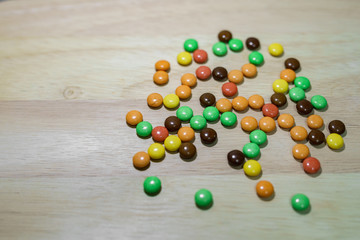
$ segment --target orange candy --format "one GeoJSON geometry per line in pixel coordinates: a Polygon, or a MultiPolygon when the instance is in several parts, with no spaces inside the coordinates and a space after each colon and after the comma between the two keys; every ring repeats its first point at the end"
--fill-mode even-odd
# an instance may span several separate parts
{"type": "Polygon", "coordinates": [[[228,73],[228,80],[233,83],[238,84],[243,82],[243,75],[242,71],[238,70],[233,70],[228,73]]]}
{"type": "Polygon", "coordinates": [[[164,60],[160,60],[155,63],[155,67],[156,71],[169,71],[170,67],[170,63],[168,61],[164,60]]]}
{"type": "Polygon", "coordinates": [[[134,110],[132,110],[128,112],[126,116],[126,122],[130,125],[135,126],[139,123],[143,121],[143,116],[140,111],[134,110]]]}
{"type": "Polygon", "coordinates": [[[147,99],[147,102],[149,106],[155,108],[161,106],[163,102],[163,98],[160,94],[156,93],[153,93],[149,95],[147,99]]]}
{"type": "Polygon", "coordinates": [[[297,144],[293,147],[292,152],[292,153],[295,159],[303,160],[304,159],[308,157],[310,153],[309,149],[306,145],[302,144],[297,144]]]}
{"type": "Polygon", "coordinates": [[[186,99],[190,97],[191,95],[191,88],[189,86],[185,85],[180,85],[180,86],[176,88],[175,93],[180,99],[186,99]]]}
{"type": "Polygon", "coordinates": [[[307,126],[308,124],[309,128],[314,129],[318,129],[322,127],[323,125],[323,120],[321,116],[317,115],[310,115],[307,119],[307,126]]]}
{"type": "Polygon", "coordinates": [[[257,195],[262,198],[267,198],[272,196],[274,192],[274,188],[271,182],[264,180],[257,182],[256,189],[257,195]]]}
{"type": "Polygon", "coordinates": [[[244,64],[242,67],[242,72],[244,76],[250,78],[255,77],[257,73],[257,69],[255,65],[248,63],[250,64],[244,64]]]}
{"type": "Polygon", "coordinates": [[[229,99],[224,98],[219,99],[216,103],[216,107],[221,113],[231,111],[232,109],[232,104],[229,99]]]}
{"type": "Polygon", "coordinates": [[[156,84],[161,85],[163,85],[167,83],[169,79],[169,76],[167,72],[161,70],[156,72],[155,73],[153,76],[153,80],[156,84]]]}
{"type": "Polygon", "coordinates": [[[288,82],[288,83],[292,83],[295,79],[296,78],[296,74],[293,70],[289,69],[284,69],[286,70],[281,71],[280,76],[280,78],[288,82]]]}
{"type": "Polygon", "coordinates": [[[249,103],[247,99],[245,97],[241,96],[239,96],[235,97],[232,101],[232,106],[235,110],[239,111],[243,111],[248,108],[249,103]]]}
{"type": "Polygon", "coordinates": [[[257,95],[254,95],[250,96],[248,102],[249,102],[249,106],[253,109],[260,109],[264,104],[264,98],[262,96],[255,94],[257,95]]]}
{"type": "Polygon", "coordinates": [[[290,130],[290,132],[291,138],[296,141],[301,141],[306,139],[308,134],[306,129],[304,127],[300,126],[296,126],[294,127],[290,130]]]}
{"type": "Polygon", "coordinates": [[[293,127],[295,123],[295,121],[292,115],[288,114],[282,114],[278,117],[277,122],[278,120],[278,125],[283,128],[288,129],[293,127]]]}
{"type": "Polygon", "coordinates": [[[273,118],[269,117],[265,117],[261,118],[259,122],[259,126],[260,130],[264,131],[266,133],[273,132],[271,131],[275,130],[276,126],[275,121],[273,118]]]}
{"type": "Polygon", "coordinates": [[[193,140],[195,136],[195,134],[194,130],[190,127],[181,127],[178,131],[178,136],[182,142],[187,142],[193,140]]]}
{"type": "Polygon", "coordinates": [[[146,167],[150,164],[150,157],[148,153],[144,152],[137,152],[133,157],[133,164],[135,168],[139,168],[140,169],[146,167]]]}
{"type": "Polygon", "coordinates": [[[196,85],[197,81],[197,79],[195,75],[191,73],[184,73],[186,74],[182,75],[181,79],[181,83],[182,85],[186,85],[190,87],[194,87],[196,85]]]}
{"type": "Polygon", "coordinates": [[[257,121],[254,117],[250,116],[245,116],[247,117],[242,118],[241,122],[241,126],[244,131],[250,132],[256,129],[257,129],[258,125],[257,121]]]}

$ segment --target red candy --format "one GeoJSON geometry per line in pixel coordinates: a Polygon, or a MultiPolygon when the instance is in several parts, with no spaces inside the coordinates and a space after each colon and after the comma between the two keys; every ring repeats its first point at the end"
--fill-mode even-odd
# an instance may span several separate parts
{"type": "Polygon", "coordinates": [[[211,75],[211,69],[209,67],[205,66],[201,66],[196,69],[196,74],[197,78],[201,80],[205,80],[209,78],[211,75]]]}
{"type": "Polygon", "coordinates": [[[263,105],[262,109],[263,115],[269,117],[274,118],[278,115],[279,111],[278,107],[276,105],[269,103],[264,105],[263,105]]]}
{"type": "Polygon", "coordinates": [[[169,133],[167,129],[168,128],[166,128],[162,126],[158,126],[154,128],[153,128],[152,132],[151,132],[153,140],[157,142],[162,142],[168,137],[169,133]]]}
{"type": "Polygon", "coordinates": [[[227,97],[231,97],[235,95],[236,94],[238,90],[236,84],[232,82],[226,82],[228,83],[224,83],[222,87],[222,91],[223,95],[227,97]]]}
{"type": "Polygon", "coordinates": [[[198,49],[193,52],[193,58],[195,62],[201,64],[206,62],[208,58],[207,52],[201,49],[198,49]]]}
{"type": "Polygon", "coordinates": [[[305,172],[310,174],[314,174],[318,172],[320,169],[321,168],[319,160],[313,157],[307,157],[303,162],[303,167],[305,172]]]}

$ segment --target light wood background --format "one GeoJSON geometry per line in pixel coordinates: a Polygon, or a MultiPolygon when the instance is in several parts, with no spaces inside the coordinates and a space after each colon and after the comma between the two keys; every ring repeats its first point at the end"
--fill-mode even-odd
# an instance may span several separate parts
{"type": "MultiPolygon", "coordinates": [[[[360,32],[359,1],[284,1],[225,0],[221,1],[176,1],[44,0],[0,1],[0,239],[305,239],[358,239],[360,220],[359,200],[360,196],[359,130],[360,32]],[[125,114],[132,109],[138,109],[154,126],[163,124],[164,118],[176,113],[165,109],[153,110],[146,105],[146,96],[152,92],[173,93],[183,73],[194,72],[198,64],[182,67],[176,63],[176,55],[181,51],[184,40],[191,37],[197,39],[200,46],[209,52],[208,67],[223,66],[230,70],[239,68],[247,62],[248,50],[237,53],[229,52],[227,56],[220,58],[212,54],[211,47],[217,40],[217,33],[223,29],[229,29],[234,36],[243,40],[254,35],[261,41],[265,62],[255,79],[246,79],[239,87],[239,95],[248,97],[255,93],[260,94],[269,102],[272,82],[278,77],[286,57],[297,57],[303,66],[298,75],[306,76],[311,80],[312,88],[307,97],[320,94],[327,98],[329,106],[326,111],[318,112],[326,122],[340,118],[347,126],[344,149],[333,151],[326,146],[314,147],[308,144],[312,155],[321,161],[323,171],[315,177],[305,174],[300,163],[292,157],[291,150],[294,144],[287,131],[279,129],[270,135],[259,160],[263,168],[261,179],[272,181],[277,192],[273,201],[263,201],[257,197],[254,189],[258,180],[246,178],[242,170],[231,169],[227,164],[226,153],[233,149],[240,149],[249,140],[238,124],[234,129],[225,129],[220,123],[209,125],[218,131],[218,143],[211,148],[202,145],[197,133],[195,142],[199,155],[193,162],[185,162],[176,154],[167,153],[163,162],[152,162],[150,168],[145,171],[135,170],[132,165],[132,154],[147,149],[153,140],[137,138],[134,130],[125,124],[125,114]],[[153,84],[154,63],[161,58],[171,62],[170,83],[162,87],[153,84]],[[214,206],[204,212],[194,206],[193,195],[200,188],[208,188],[214,195],[214,206]],[[164,184],[161,193],[154,198],[143,194],[142,185],[145,176],[158,175],[164,184]],[[299,192],[309,195],[312,210],[307,214],[298,214],[291,208],[290,197],[299,192]],[[280,58],[270,57],[266,47],[273,42],[282,42],[286,54],[280,58]]],[[[222,83],[212,80],[199,81],[190,101],[180,104],[192,106],[196,114],[203,113],[197,98],[207,90],[220,98],[222,83]]],[[[279,112],[294,114],[297,125],[305,126],[306,118],[296,114],[295,105],[291,100],[287,107],[279,112]]],[[[261,112],[249,110],[245,113],[237,113],[239,119],[247,115],[261,119],[261,112]]]]}

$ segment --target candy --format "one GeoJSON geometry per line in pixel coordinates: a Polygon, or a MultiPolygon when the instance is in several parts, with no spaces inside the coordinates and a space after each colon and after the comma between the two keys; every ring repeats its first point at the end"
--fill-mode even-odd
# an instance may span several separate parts
{"type": "Polygon", "coordinates": [[[193,111],[190,107],[186,106],[183,106],[179,108],[178,109],[176,112],[176,116],[182,121],[186,121],[190,120],[193,115],[193,111]]]}
{"type": "Polygon", "coordinates": [[[172,135],[171,135],[167,137],[164,142],[165,147],[167,150],[172,152],[177,151],[181,144],[181,140],[178,136],[172,135]]]}
{"type": "Polygon", "coordinates": [[[199,189],[195,194],[195,202],[197,206],[198,207],[202,209],[207,209],[211,207],[213,203],[213,197],[210,191],[206,189],[199,189]]]}
{"type": "Polygon", "coordinates": [[[214,44],[212,48],[213,52],[216,56],[225,56],[227,53],[227,47],[225,43],[221,42],[218,42],[214,44]]]}
{"type": "Polygon", "coordinates": [[[223,67],[217,67],[213,69],[212,74],[213,78],[218,81],[221,81],[226,80],[228,74],[227,70],[223,67]]]}
{"type": "Polygon", "coordinates": [[[194,39],[187,39],[184,43],[184,50],[188,52],[194,52],[197,48],[198,50],[198,42],[194,39]]]}
{"type": "Polygon", "coordinates": [[[242,166],[245,160],[245,156],[241,151],[237,150],[232,150],[227,154],[228,164],[233,167],[238,167],[242,166]]]}
{"type": "Polygon", "coordinates": [[[284,64],[286,69],[290,69],[296,72],[300,67],[300,63],[297,59],[293,58],[289,58],[285,60],[284,64]]]}
{"type": "Polygon", "coordinates": [[[169,133],[167,129],[168,128],[166,128],[162,126],[158,126],[154,128],[153,129],[151,133],[153,140],[157,142],[163,142],[166,138],[167,136],[168,138],[169,133]]]}
{"type": "Polygon", "coordinates": [[[343,138],[338,134],[336,133],[331,133],[326,139],[327,143],[330,148],[335,150],[338,149],[342,148],[344,144],[343,138]]]}
{"type": "Polygon", "coordinates": [[[257,74],[257,70],[256,66],[250,63],[248,64],[244,64],[242,67],[242,72],[245,77],[252,78],[256,76],[257,74]]]}
{"type": "Polygon", "coordinates": [[[197,79],[195,75],[191,73],[184,73],[186,74],[182,75],[181,79],[181,83],[182,85],[186,85],[190,87],[192,87],[196,86],[197,82],[197,79]]]}
{"type": "Polygon", "coordinates": [[[319,130],[315,129],[314,129],[310,131],[307,138],[310,144],[313,145],[319,145],[325,142],[325,137],[324,133],[319,130]]]}
{"type": "Polygon", "coordinates": [[[253,109],[261,109],[264,104],[264,98],[261,96],[256,94],[251,96],[250,96],[248,100],[249,104],[249,106],[253,109]]]}
{"type": "Polygon", "coordinates": [[[320,170],[321,166],[319,160],[313,157],[309,157],[305,159],[304,158],[303,165],[304,171],[309,174],[314,174],[318,172],[320,170]]]}
{"type": "Polygon", "coordinates": [[[186,52],[182,52],[178,54],[177,59],[178,63],[183,66],[185,66],[190,65],[192,61],[192,57],[190,53],[185,51],[186,52]]]}
{"type": "Polygon", "coordinates": [[[295,71],[294,71],[290,69],[285,69],[283,70],[282,70],[280,74],[280,78],[285,80],[289,83],[291,83],[295,80],[296,76],[296,75],[295,71]]]}
{"type": "Polygon", "coordinates": [[[232,39],[232,35],[230,31],[226,30],[221,30],[223,31],[219,32],[218,37],[219,41],[226,43],[227,43],[232,39]]]}
{"type": "Polygon", "coordinates": [[[179,98],[183,100],[184,99],[186,99],[190,97],[191,95],[191,88],[189,86],[185,85],[180,85],[180,86],[176,88],[175,93],[179,98]]]}
{"type": "Polygon", "coordinates": [[[295,121],[292,115],[288,114],[281,114],[278,118],[277,120],[278,124],[281,128],[288,129],[293,127],[295,123],[295,121]]]}
{"type": "Polygon", "coordinates": [[[233,126],[237,121],[237,115],[232,112],[226,112],[222,113],[220,118],[221,122],[224,126],[229,127],[233,126]]]}
{"type": "Polygon", "coordinates": [[[180,157],[183,159],[189,159],[193,158],[196,154],[197,151],[195,145],[189,142],[186,142],[181,144],[178,150],[179,150],[180,157]]]}
{"type": "Polygon", "coordinates": [[[205,66],[201,66],[196,69],[196,75],[198,79],[202,80],[206,80],[210,78],[211,74],[211,69],[209,67],[205,66]]]}
{"type": "Polygon", "coordinates": [[[256,129],[258,126],[257,120],[253,117],[251,116],[247,116],[243,118],[242,117],[241,123],[240,121],[241,125],[241,126],[244,131],[250,132],[256,129]]]}
{"type": "Polygon", "coordinates": [[[195,62],[200,64],[205,63],[206,63],[208,59],[208,55],[206,51],[201,49],[198,49],[193,52],[193,57],[195,62]]]}
{"type": "Polygon", "coordinates": [[[233,52],[238,52],[242,50],[243,48],[243,43],[240,39],[236,39],[234,38],[229,41],[229,46],[230,50],[235,51],[233,52]]]}
{"type": "Polygon", "coordinates": [[[242,96],[239,96],[235,97],[232,101],[232,106],[235,110],[239,111],[243,111],[247,109],[249,104],[248,100],[244,97],[242,96]]]}
{"type": "Polygon", "coordinates": [[[248,143],[244,145],[243,150],[244,155],[249,158],[253,158],[257,157],[260,153],[260,147],[255,143],[251,143],[253,142],[249,143],[248,143]]]}
{"type": "Polygon", "coordinates": [[[170,109],[175,108],[179,105],[180,101],[179,97],[177,95],[173,94],[169,94],[164,97],[163,102],[164,106],[170,109]]]}
{"type": "Polygon", "coordinates": [[[165,119],[164,124],[164,125],[168,130],[170,132],[174,132],[178,131],[181,128],[182,124],[181,126],[181,121],[178,117],[174,116],[169,116],[169,117],[165,119]]]}
{"type": "Polygon", "coordinates": [[[296,77],[294,81],[295,86],[300,88],[304,90],[310,89],[309,88],[310,86],[310,82],[308,78],[301,76],[297,77],[296,77]]]}
{"type": "Polygon", "coordinates": [[[286,81],[282,79],[278,79],[274,81],[272,86],[274,91],[274,92],[279,93],[286,93],[288,90],[288,85],[287,81],[286,81]]]}
{"type": "Polygon", "coordinates": [[[246,41],[246,47],[250,50],[255,50],[259,48],[260,47],[260,43],[258,39],[254,37],[249,37],[246,41]]]}
{"type": "Polygon", "coordinates": [[[295,159],[302,160],[308,157],[310,153],[309,149],[306,145],[302,144],[297,144],[293,147],[292,152],[293,156],[295,159]]]}
{"type": "Polygon", "coordinates": [[[195,130],[201,130],[206,127],[207,123],[205,118],[203,116],[199,115],[197,115],[193,116],[190,120],[190,126],[195,130]]]}
{"type": "Polygon", "coordinates": [[[237,84],[242,83],[244,79],[243,78],[243,73],[239,70],[231,70],[228,74],[228,79],[229,81],[234,83],[237,84]]]}
{"type": "Polygon", "coordinates": [[[134,155],[132,161],[133,159],[133,164],[135,168],[141,169],[147,167],[150,163],[150,157],[148,153],[144,152],[139,152],[134,155]]]}
{"type": "Polygon", "coordinates": [[[160,107],[163,103],[163,97],[158,93],[151,93],[147,98],[147,103],[149,107],[155,108],[160,107]]]}
{"type": "Polygon", "coordinates": [[[246,161],[243,167],[244,171],[247,176],[254,177],[258,177],[256,176],[260,175],[262,169],[260,163],[259,163],[255,160],[251,160],[253,159],[246,161]]]}
{"type": "Polygon", "coordinates": [[[309,199],[306,195],[299,193],[297,194],[295,194],[291,199],[291,203],[294,210],[299,211],[304,211],[308,209],[310,205],[310,203],[309,199]]]}
{"type": "Polygon", "coordinates": [[[304,90],[298,87],[293,87],[295,88],[290,89],[289,94],[290,99],[294,101],[295,102],[297,102],[304,99],[305,98],[305,94],[304,90]]]}
{"type": "Polygon", "coordinates": [[[163,71],[158,71],[154,73],[153,78],[154,83],[159,84],[157,85],[162,85],[166,84],[169,80],[169,76],[167,72],[163,71]]]}
{"type": "Polygon", "coordinates": [[[331,133],[335,133],[340,134],[340,135],[344,133],[346,129],[345,125],[342,121],[338,120],[334,120],[329,123],[328,128],[330,132],[331,133]]]}
{"type": "Polygon", "coordinates": [[[222,91],[223,95],[227,97],[231,97],[237,94],[238,90],[236,84],[231,82],[226,82],[228,83],[224,83],[222,87],[222,91]]]}
{"type": "Polygon", "coordinates": [[[150,135],[152,131],[152,129],[153,129],[151,124],[147,121],[143,121],[139,123],[138,123],[136,127],[136,132],[138,136],[142,137],[146,137],[150,135]]]}
{"type": "Polygon", "coordinates": [[[278,107],[282,107],[283,106],[287,103],[287,99],[285,95],[286,94],[280,93],[274,93],[271,97],[271,102],[278,107]]]}
{"type": "Polygon", "coordinates": [[[190,127],[186,127],[188,126],[184,127],[181,127],[178,131],[178,136],[182,142],[186,142],[191,141],[194,139],[195,135],[195,134],[194,130],[190,127]]]}
{"type": "Polygon", "coordinates": [[[130,126],[135,126],[141,122],[143,121],[143,116],[140,111],[134,110],[132,110],[128,112],[126,116],[126,120],[127,124],[132,125],[130,126]]]}
{"type": "Polygon", "coordinates": [[[232,104],[229,100],[225,98],[223,98],[219,99],[216,103],[216,107],[219,111],[219,112],[223,113],[224,112],[231,111],[232,109],[232,104]]]}
{"type": "Polygon", "coordinates": [[[276,126],[275,121],[273,118],[269,117],[264,117],[262,118],[261,118],[259,122],[259,126],[260,130],[264,131],[265,133],[269,133],[275,130],[276,126]]]}
{"type": "Polygon", "coordinates": [[[307,119],[307,124],[309,128],[313,129],[317,129],[322,127],[323,125],[323,118],[322,120],[321,116],[317,115],[310,115],[307,119]]]}
{"type": "Polygon", "coordinates": [[[203,115],[206,120],[212,122],[212,121],[216,121],[219,117],[220,113],[219,115],[219,111],[216,107],[210,106],[208,107],[206,107],[203,112],[203,115]]]}
{"type": "Polygon", "coordinates": [[[170,69],[170,63],[168,61],[164,60],[160,60],[156,62],[155,65],[155,70],[158,71],[169,71],[170,69]]]}
{"type": "Polygon", "coordinates": [[[271,55],[275,57],[278,57],[282,55],[284,51],[282,45],[278,43],[273,43],[269,45],[268,50],[271,55]]]}
{"type": "Polygon", "coordinates": [[[262,198],[267,198],[271,197],[274,193],[274,188],[271,182],[264,180],[257,182],[256,189],[257,195],[262,198]]]}
{"type": "Polygon", "coordinates": [[[161,190],[161,182],[159,178],[155,176],[149,176],[151,177],[147,177],[144,182],[143,185],[145,193],[151,196],[157,195],[161,190]]]}
{"type": "Polygon", "coordinates": [[[210,128],[203,128],[200,133],[201,141],[205,144],[210,144],[214,143],[217,139],[217,133],[214,129],[210,128]]]}
{"type": "Polygon", "coordinates": [[[264,144],[267,140],[267,136],[265,132],[261,130],[255,130],[250,133],[249,138],[251,143],[256,143],[254,144],[260,145],[264,144]]]}
{"type": "Polygon", "coordinates": [[[294,126],[296,127],[291,128],[290,132],[291,138],[295,141],[302,141],[306,139],[308,135],[307,131],[304,127],[300,126],[294,126]]]}
{"type": "Polygon", "coordinates": [[[309,100],[304,99],[302,100],[298,102],[297,102],[296,106],[297,112],[301,115],[305,115],[309,114],[313,111],[313,107],[311,103],[311,102],[307,101],[309,100]]]}
{"type": "Polygon", "coordinates": [[[311,103],[313,106],[315,108],[319,110],[326,108],[327,104],[327,100],[322,96],[320,95],[316,95],[311,98],[311,103]]]}
{"type": "Polygon", "coordinates": [[[263,115],[266,116],[273,118],[277,117],[277,116],[279,112],[279,110],[277,106],[273,104],[269,103],[264,105],[263,104],[262,111],[263,115]]]}
{"type": "Polygon", "coordinates": [[[151,159],[158,160],[158,159],[162,159],[165,155],[165,150],[164,146],[158,143],[154,143],[150,145],[148,149],[148,153],[151,159]]]}
{"type": "Polygon", "coordinates": [[[262,54],[260,52],[254,51],[249,54],[248,59],[250,63],[256,65],[256,66],[260,65],[264,62],[264,58],[262,54]]]}
{"type": "Polygon", "coordinates": [[[216,102],[216,99],[214,95],[210,93],[205,93],[201,95],[199,99],[200,101],[201,106],[206,107],[210,106],[214,106],[216,102]]]}

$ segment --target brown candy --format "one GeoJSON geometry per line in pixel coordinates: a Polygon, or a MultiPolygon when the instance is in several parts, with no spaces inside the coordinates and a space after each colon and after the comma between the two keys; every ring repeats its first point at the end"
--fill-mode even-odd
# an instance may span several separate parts
{"type": "Polygon", "coordinates": [[[230,166],[234,167],[238,167],[242,165],[244,165],[243,164],[245,160],[245,156],[241,151],[237,150],[231,150],[227,155],[228,162],[230,166]]]}
{"type": "Polygon", "coordinates": [[[258,39],[254,37],[251,37],[247,39],[246,42],[246,47],[250,50],[255,50],[259,48],[260,47],[260,43],[258,39]]]}
{"type": "Polygon", "coordinates": [[[287,103],[287,99],[285,95],[282,93],[274,93],[271,97],[271,102],[278,107],[282,107],[283,106],[287,103]]]}
{"type": "Polygon", "coordinates": [[[181,127],[181,120],[175,116],[171,116],[167,118],[164,123],[165,127],[167,128],[169,132],[173,132],[178,131],[181,127]]]}
{"type": "Polygon", "coordinates": [[[231,32],[227,30],[225,30],[221,31],[218,35],[219,42],[220,41],[226,43],[228,43],[232,38],[232,34],[231,32]]]}
{"type": "Polygon", "coordinates": [[[313,106],[310,101],[309,101],[305,99],[302,100],[298,102],[297,102],[296,106],[297,112],[301,115],[305,115],[310,114],[313,110],[313,106]]]}
{"type": "Polygon", "coordinates": [[[311,131],[309,132],[311,133],[309,133],[307,138],[310,144],[313,145],[319,145],[323,143],[324,141],[325,143],[325,137],[324,133],[319,130],[315,129],[311,131]]]}
{"type": "Polygon", "coordinates": [[[212,74],[213,78],[218,81],[222,81],[227,79],[228,74],[227,70],[223,67],[217,67],[213,69],[212,74]]]}
{"type": "Polygon", "coordinates": [[[290,69],[294,71],[297,71],[300,67],[300,63],[297,59],[293,58],[289,58],[287,59],[286,59],[284,64],[286,69],[290,69]]]}
{"type": "Polygon", "coordinates": [[[209,106],[214,106],[216,102],[216,99],[214,95],[210,93],[205,93],[201,95],[199,99],[200,101],[201,106],[205,107],[205,108],[209,106]]]}
{"type": "Polygon", "coordinates": [[[184,159],[189,159],[193,158],[196,154],[197,151],[195,145],[189,142],[186,142],[181,144],[178,150],[179,150],[180,157],[184,159]]]}
{"type": "Polygon", "coordinates": [[[203,128],[205,129],[201,130],[200,135],[202,142],[206,144],[210,144],[216,141],[217,137],[217,133],[214,129],[210,128],[203,128]]]}
{"type": "Polygon", "coordinates": [[[328,128],[330,132],[331,133],[335,133],[340,134],[340,135],[344,133],[346,129],[345,125],[342,121],[338,120],[334,120],[329,123],[328,128]]]}

